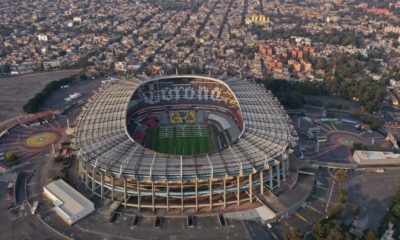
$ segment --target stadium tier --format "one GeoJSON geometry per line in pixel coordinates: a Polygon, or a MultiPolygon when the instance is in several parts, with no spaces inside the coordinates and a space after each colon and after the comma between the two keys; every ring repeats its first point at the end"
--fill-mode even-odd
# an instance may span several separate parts
{"type": "Polygon", "coordinates": [[[120,201],[127,207],[155,209],[198,209],[203,207],[214,208],[254,201],[256,194],[263,194],[266,189],[273,191],[286,179],[286,173],[289,167],[288,154],[297,143],[297,135],[287,114],[274,96],[262,86],[250,80],[232,78],[224,81],[208,77],[188,75],[177,75],[157,78],[146,81],[133,78],[128,81],[119,81],[103,85],[85,104],[75,125],[75,143],[79,150],[80,168],[80,175],[87,188],[100,197],[120,201]]]}

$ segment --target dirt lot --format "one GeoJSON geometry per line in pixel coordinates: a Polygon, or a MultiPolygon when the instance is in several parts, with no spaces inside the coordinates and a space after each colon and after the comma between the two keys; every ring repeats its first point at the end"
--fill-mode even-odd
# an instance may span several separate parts
{"type": "Polygon", "coordinates": [[[20,76],[4,78],[0,78],[0,121],[2,121],[20,114],[23,113],[22,108],[25,103],[31,98],[43,89],[46,84],[54,80],[56,80],[70,76],[79,72],[81,70],[65,70],[63,71],[39,73],[20,76]]]}

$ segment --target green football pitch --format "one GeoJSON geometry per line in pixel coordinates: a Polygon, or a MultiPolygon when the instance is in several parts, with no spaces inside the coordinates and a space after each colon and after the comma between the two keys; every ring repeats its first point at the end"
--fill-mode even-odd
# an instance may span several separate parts
{"type": "Polygon", "coordinates": [[[193,155],[209,153],[211,151],[215,149],[214,139],[215,133],[212,131],[215,131],[214,127],[205,125],[198,126],[192,125],[184,125],[180,126],[176,126],[158,127],[148,129],[145,136],[143,145],[146,147],[162,153],[177,155],[193,155]]]}

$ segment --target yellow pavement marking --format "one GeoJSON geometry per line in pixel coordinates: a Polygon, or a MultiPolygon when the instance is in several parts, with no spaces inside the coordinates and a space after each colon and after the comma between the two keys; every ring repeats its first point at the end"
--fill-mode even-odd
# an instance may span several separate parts
{"type": "Polygon", "coordinates": [[[357,135],[361,136],[367,132],[364,131],[360,133],[357,135]]]}
{"type": "Polygon", "coordinates": [[[315,195],[311,195],[312,197],[317,199],[323,202],[326,202],[327,200],[321,197],[315,195]]]}
{"type": "Polygon", "coordinates": [[[322,125],[319,125],[319,127],[323,130],[327,132],[331,132],[332,131],[325,129],[327,128],[322,127],[322,125]]]}
{"type": "Polygon", "coordinates": [[[301,220],[308,224],[310,224],[310,222],[304,217],[297,212],[296,212],[293,214],[301,220]]]}
{"type": "Polygon", "coordinates": [[[331,125],[334,130],[337,131],[338,131],[338,130],[334,124],[331,125]]]}
{"type": "Polygon", "coordinates": [[[309,205],[306,206],[306,207],[311,210],[320,214],[322,214],[322,212],[315,208],[309,205]]]}
{"type": "Polygon", "coordinates": [[[325,124],[325,127],[329,129],[331,131],[333,131],[332,127],[328,124],[325,124]]]}

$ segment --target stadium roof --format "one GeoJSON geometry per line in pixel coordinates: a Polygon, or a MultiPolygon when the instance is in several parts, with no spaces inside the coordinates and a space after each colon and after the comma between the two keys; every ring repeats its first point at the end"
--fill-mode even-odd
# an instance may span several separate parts
{"type": "Polygon", "coordinates": [[[159,78],[143,82],[135,78],[130,81],[119,81],[114,84],[103,85],[97,93],[88,100],[79,117],[76,128],[76,142],[81,151],[79,155],[91,164],[99,168],[117,175],[131,176],[139,178],[187,178],[234,175],[263,168],[269,164],[273,165],[291,147],[295,146],[297,141],[297,135],[287,114],[274,96],[261,85],[249,80],[239,79],[228,79],[224,82],[228,85],[239,101],[245,125],[244,131],[237,141],[228,148],[216,153],[202,156],[173,156],[155,152],[134,141],[128,134],[126,126],[126,120],[129,102],[133,94],[140,84],[162,79],[198,78],[216,81],[220,80],[200,76],[186,75],[179,75],[159,78]]]}

